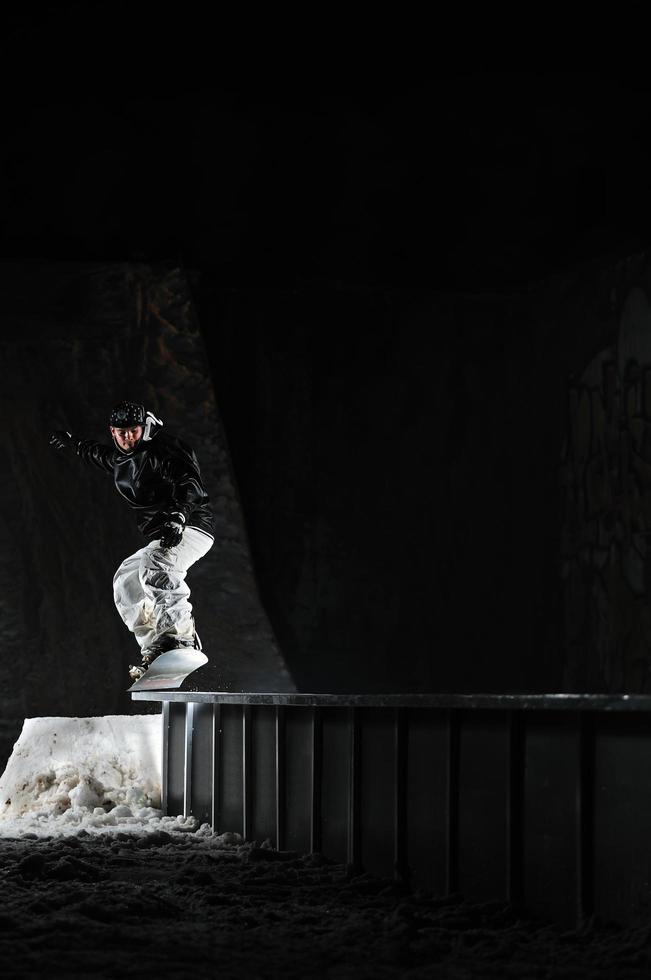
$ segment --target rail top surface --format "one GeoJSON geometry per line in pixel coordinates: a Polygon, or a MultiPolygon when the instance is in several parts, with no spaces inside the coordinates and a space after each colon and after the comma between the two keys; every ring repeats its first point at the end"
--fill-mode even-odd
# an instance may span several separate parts
{"type": "Polygon", "coordinates": [[[651,695],[629,694],[550,693],[544,694],[456,694],[450,693],[354,694],[266,693],[186,691],[134,691],[131,696],[134,701],[182,702],[244,705],[296,706],[313,707],[366,707],[386,708],[417,707],[451,709],[544,710],[583,710],[620,712],[624,711],[651,712],[651,695]]]}

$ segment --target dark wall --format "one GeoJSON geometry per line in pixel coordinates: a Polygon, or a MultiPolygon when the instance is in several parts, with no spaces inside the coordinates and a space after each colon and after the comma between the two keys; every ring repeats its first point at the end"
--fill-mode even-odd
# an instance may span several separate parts
{"type": "Polygon", "coordinates": [[[558,690],[562,677],[557,566],[559,429],[563,402],[555,334],[536,318],[533,295],[452,295],[372,289],[218,290],[198,277],[194,291],[237,476],[263,597],[300,689],[385,690],[558,690]]]}

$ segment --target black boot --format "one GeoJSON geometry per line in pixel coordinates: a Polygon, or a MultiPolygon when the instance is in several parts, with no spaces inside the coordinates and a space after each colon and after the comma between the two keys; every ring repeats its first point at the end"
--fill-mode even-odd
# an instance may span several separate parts
{"type": "MultiPolygon", "coordinates": [[[[199,637],[196,631],[196,628],[194,628],[193,636],[189,638],[177,638],[174,647],[180,649],[193,649],[201,651],[202,649],[202,645],[199,637]]],[[[194,625],[194,618],[193,620],[193,627],[194,625]]]]}
{"type": "Polygon", "coordinates": [[[132,680],[136,681],[140,679],[150,667],[154,660],[165,651],[157,647],[150,647],[142,650],[141,665],[129,665],[129,675],[132,680]]]}

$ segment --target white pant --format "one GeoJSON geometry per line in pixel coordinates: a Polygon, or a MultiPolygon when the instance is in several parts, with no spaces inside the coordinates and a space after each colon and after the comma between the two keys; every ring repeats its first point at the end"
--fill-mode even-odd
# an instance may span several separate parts
{"type": "Polygon", "coordinates": [[[214,542],[210,536],[189,526],[184,532],[180,544],[173,549],[161,549],[159,540],[152,541],[122,562],[113,579],[115,605],[127,627],[133,632],[141,648],[148,648],[154,645],[173,647],[177,638],[194,639],[195,631],[189,588],[185,581],[187,570],[210,550],[214,542]]]}

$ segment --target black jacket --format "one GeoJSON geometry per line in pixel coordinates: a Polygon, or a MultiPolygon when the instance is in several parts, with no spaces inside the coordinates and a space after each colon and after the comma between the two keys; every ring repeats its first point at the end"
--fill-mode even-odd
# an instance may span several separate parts
{"type": "Polygon", "coordinates": [[[187,527],[194,527],[212,536],[215,519],[209,504],[209,498],[202,484],[198,462],[193,450],[180,440],[157,430],[148,441],[141,440],[131,454],[124,453],[114,445],[110,446],[82,439],[77,446],[77,454],[83,459],[112,474],[118,492],[137,513],[138,528],[147,541],[159,539],[162,526],[171,512],[181,512],[185,518],[187,527]]]}

